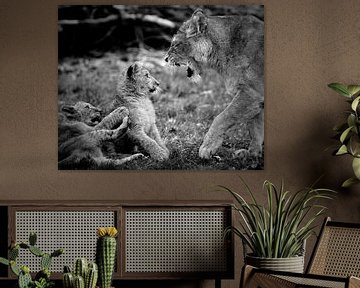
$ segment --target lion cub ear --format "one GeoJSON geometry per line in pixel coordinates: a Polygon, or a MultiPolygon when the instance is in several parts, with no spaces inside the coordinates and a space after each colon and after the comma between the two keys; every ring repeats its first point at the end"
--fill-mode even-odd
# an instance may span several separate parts
{"type": "Polygon", "coordinates": [[[130,65],[127,71],[127,77],[129,78],[133,78],[135,74],[139,68],[139,65],[136,61],[134,64],[130,65]]]}
{"type": "Polygon", "coordinates": [[[193,14],[190,20],[188,28],[186,30],[186,37],[188,38],[193,37],[200,34],[206,32],[207,20],[206,16],[201,9],[197,9],[193,14]]]}
{"type": "Polygon", "coordinates": [[[77,112],[76,110],[73,106],[67,105],[63,105],[65,106],[61,107],[61,111],[71,114],[75,114],[77,112]]]}

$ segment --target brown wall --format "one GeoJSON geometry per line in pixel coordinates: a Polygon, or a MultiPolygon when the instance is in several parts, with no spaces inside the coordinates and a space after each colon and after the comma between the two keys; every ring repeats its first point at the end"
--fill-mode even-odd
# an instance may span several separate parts
{"type": "MultiPolygon", "coordinates": [[[[331,82],[360,83],[360,24],[358,20],[360,13],[360,0],[304,0],[300,1],[278,0],[256,1],[265,4],[266,57],[265,82],[266,115],[265,120],[265,171],[221,172],[176,172],[74,171],[66,172],[57,170],[57,3],[106,3],[98,1],[0,1],[0,94],[1,98],[0,113],[0,200],[55,199],[156,200],[214,200],[228,198],[226,195],[206,189],[209,184],[224,184],[233,188],[239,186],[238,174],[243,176],[261,199],[265,199],[261,186],[264,179],[269,179],[278,184],[283,178],[289,189],[297,189],[309,184],[325,172],[321,185],[339,190],[338,200],[334,201],[328,214],[338,220],[360,222],[360,186],[345,191],[339,188],[340,184],[351,172],[350,162],[343,158],[333,158],[325,148],[331,144],[332,126],[340,120],[346,107],[343,99],[328,89],[327,84],[331,82]]],[[[226,287],[237,287],[238,275],[237,281],[226,281],[226,287]]],[[[226,4],[240,4],[229,0],[226,4]]],[[[235,269],[240,270],[240,259],[235,269]]],[[[254,1],[242,1],[242,3],[254,3],[254,1]]]]}

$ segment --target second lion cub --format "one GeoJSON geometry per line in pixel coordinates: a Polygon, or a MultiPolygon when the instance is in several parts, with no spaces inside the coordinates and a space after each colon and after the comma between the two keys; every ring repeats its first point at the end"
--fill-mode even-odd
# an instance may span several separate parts
{"type": "Polygon", "coordinates": [[[153,105],[149,97],[150,94],[157,92],[159,83],[155,78],[151,76],[148,70],[143,67],[140,63],[136,62],[128,67],[125,73],[121,74],[117,87],[117,93],[113,105],[113,109],[120,107],[126,107],[129,111],[129,128],[127,135],[131,141],[145,150],[150,156],[152,158],[159,161],[165,160],[169,158],[169,152],[164,143],[157,128],[155,110],[153,105]]]}

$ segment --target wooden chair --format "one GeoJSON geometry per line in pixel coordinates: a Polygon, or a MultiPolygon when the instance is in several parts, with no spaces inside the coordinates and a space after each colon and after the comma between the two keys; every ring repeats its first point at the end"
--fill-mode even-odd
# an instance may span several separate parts
{"type": "Polygon", "coordinates": [[[286,272],[282,272],[260,269],[247,265],[243,268],[240,287],[245,288],[255,288],[294,287],[312,287],[351,288],[360,287],[360,248],[360,224],[344,223],[331,221],[331,218],[326,218],[323,225],[305,274],[286,272]]]}

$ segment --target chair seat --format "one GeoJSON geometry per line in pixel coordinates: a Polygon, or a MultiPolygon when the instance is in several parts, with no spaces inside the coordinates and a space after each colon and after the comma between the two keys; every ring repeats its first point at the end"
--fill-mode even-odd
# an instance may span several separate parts
{"type": "Polygon", "coordinates": [[[245,282],[243,287],[249,287],[247,288],[258,287],[265,288],[282,287],[288,288],[311,287],[334,288],[360,287],[360,279],[356,277],[339,277],[329,276],[310,274],[305,274],[286,272],[266,270],[267,269],[260,269],[253,267],[249,265],[246,265],[243,272],[248,280],[245,282]],[[353,286],[348,286],[350,282],[353,286]]]}
{"type": "Polygon", "coordinates": [[[346,278],[342,278],[338,279],[333,277],[328,277],[331,279],[322,279],[322,275],[320,279],[318,275],[313,275],[318,277],[315,277],[309,278],[310,275],[304,275],[304,278],[296,276],[280,276],[280,275],[276,277],[278,277],[285,280],[293,283],[296,284],[296,287],[301,287],[306,286],[317,287],[338,288],[345,288],[347,279],[346,278]]]}

